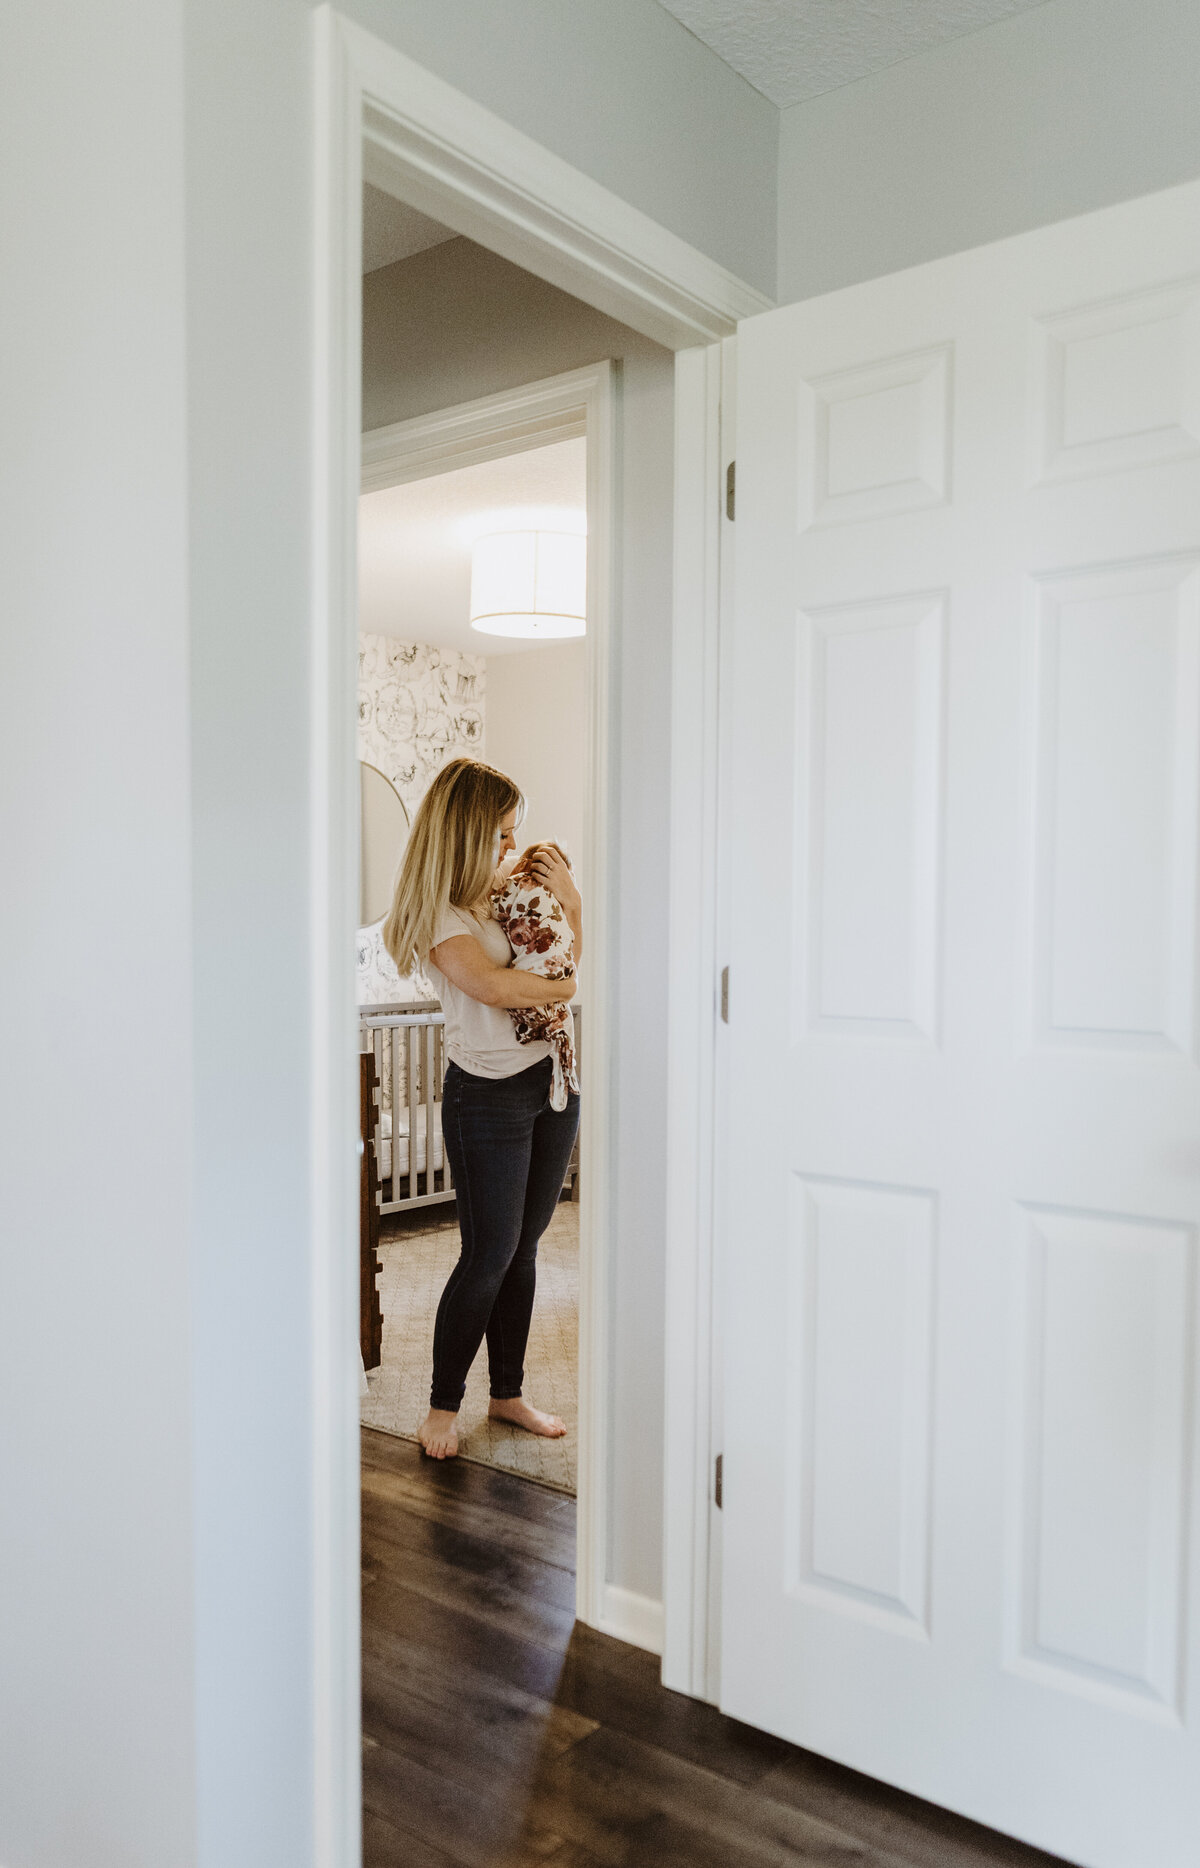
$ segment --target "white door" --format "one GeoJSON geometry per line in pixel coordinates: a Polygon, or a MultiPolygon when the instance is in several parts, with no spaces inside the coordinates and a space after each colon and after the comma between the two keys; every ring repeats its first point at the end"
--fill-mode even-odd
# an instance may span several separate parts
{"type": "Polygon", "coordinates": [[[722,1704],[736,1716],[1093,1868],[1198,1868],[1200,1852],[1200,1531],[1196,1521],[1196,1274],[1200,1149],[1196,938],[1200,767],[1200,187],[1189,186],[750,320],[739,336],[731,1025],[722,1704]]]}

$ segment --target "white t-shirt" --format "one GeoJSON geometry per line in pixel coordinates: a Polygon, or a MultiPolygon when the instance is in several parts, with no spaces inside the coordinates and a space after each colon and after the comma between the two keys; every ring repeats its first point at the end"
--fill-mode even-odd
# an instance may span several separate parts
{"type": "MultiPolygon", "coordinates": [[[[545,1040],[519,1043],[507,1008],[487,1005],[471,997],[446,978],[431,960],[428,969],[438,990],[445,1017],[446,1055],[468,1074],[495,1079],[512,1076],[551,1056],[551,1045],[545,1040]]],[[[496,920],[481,921],[449,905],[435,928],[433,947],[450,938],[465,934],[475,939],[495,965],[509,966],[514,952],[504,931],[496,920]]]]}

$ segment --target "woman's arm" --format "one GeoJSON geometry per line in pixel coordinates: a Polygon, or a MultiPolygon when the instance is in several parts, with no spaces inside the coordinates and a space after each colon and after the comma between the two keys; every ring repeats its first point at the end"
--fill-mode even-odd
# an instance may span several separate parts
{"type": "Polygon", "coordinates": [[[552,979],[494,964],[475,937],[464,934],[445,939],[430,951],[431,961],[456,987],[481,1003],[505,1009],[525,1009],[570,1001],[576,990],[575,976],[552,979]]]}
{"type": "Polygon", "coordinates": [[[573,934],[573,961],[578,965],[582,952],[582,906],[581,897],[568,864],[561,850],[553,842],[530,847],[521,860],[538,882],[555,896],[562,907],[573,934]]]}

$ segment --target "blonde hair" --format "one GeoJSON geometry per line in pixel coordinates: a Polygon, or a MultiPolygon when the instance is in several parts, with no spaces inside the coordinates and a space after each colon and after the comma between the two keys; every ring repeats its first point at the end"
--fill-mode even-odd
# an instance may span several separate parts
{"type": "Polygon", "coordinates": [[[525,799],[510,777],[480,762],[460,757],[446,764],[434,779],[417,809],[383,931],[383,943],[402,976],[424,969],[439,921],[449,905],[477,916],[484,903],[497,862],[496,843],[501,820],[513,808],[524,814],[525,799]]]}

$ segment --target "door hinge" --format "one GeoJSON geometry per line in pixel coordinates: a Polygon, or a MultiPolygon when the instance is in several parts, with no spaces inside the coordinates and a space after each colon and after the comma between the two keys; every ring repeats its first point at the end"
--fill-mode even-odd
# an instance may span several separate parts
{"type": "Polygon", "coordinates": [[[735,518],[736,474],[736,460],[728,463],[726,475],[725,507],[727,519],[732,522],[735,518]]]}
{"type": "Polygon", "coordinates": [[[717,1454],[715,1462],[714,1493],[714,1501],[717,1509],[723,1509],[723,1454],[717,1454]]]}
{"type": "Polygon", "coordinates": [[[727,964],[722,970],[720,978],[720,1016],[722,1021],[729,1024],[729,968],[727,964]]]}

